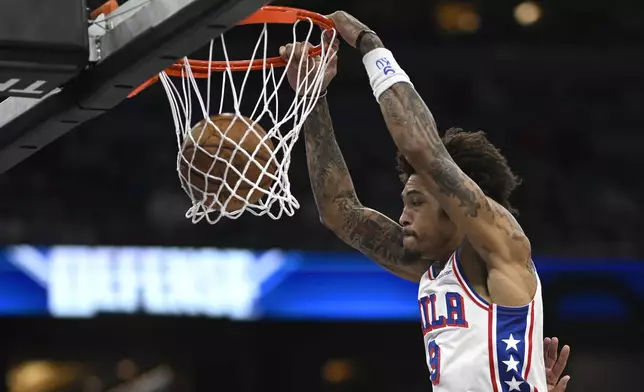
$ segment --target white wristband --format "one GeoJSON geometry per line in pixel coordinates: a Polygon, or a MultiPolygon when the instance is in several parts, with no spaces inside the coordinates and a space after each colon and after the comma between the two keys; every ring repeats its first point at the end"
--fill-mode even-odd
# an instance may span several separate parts
{"type": "Polygon", "coordinates": [[[363,63],[367,71],[374,96],[379,101],[380,96],[388,89],[396,83],[407,83],[413,86],[408,75],[404,72],[394,58],[390,50],[383,48],[376,48],[367,53],[363,58],[363,63]]]}

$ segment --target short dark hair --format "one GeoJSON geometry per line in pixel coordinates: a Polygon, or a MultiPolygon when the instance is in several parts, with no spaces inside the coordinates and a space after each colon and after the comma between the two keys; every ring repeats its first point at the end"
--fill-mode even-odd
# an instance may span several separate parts
{"type": "MultiPolygon", "coordinates": [[[[506,159],[501,153],[487,138],[483,131],[467,132],[459,128],[450,128],[442,138],[444,145],[454,161],[464,173],[468,175],[481,189],[486,195],[516,215],[517,211],[510,206],[509,197],[521,181],[511,170],[506,159]]],[[[399,151],[397,157],[398,168],[401,181],[405,184],[409,178],[416,171],[399,151]]]]}

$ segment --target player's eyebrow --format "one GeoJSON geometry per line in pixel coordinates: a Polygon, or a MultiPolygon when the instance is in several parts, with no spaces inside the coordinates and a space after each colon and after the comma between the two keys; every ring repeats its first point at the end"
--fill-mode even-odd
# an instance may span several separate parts
{"type": "Polygon", "coordinates": [[[419,191],[414,189],[409,189],[411,190],[405,191],[401,194],[401,198],[403,198],[403,200],[406,196],[415,195],[421,195],[423,194],[419,191]]]}

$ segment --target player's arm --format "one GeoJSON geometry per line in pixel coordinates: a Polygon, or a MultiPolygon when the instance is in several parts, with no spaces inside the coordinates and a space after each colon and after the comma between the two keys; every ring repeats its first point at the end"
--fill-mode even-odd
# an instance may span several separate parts
{"type": "Polygon", "coordinates": [[[303,126],[309,175],[313,192],[322,223],[346,243],[363,253],[385,269],[403,278],[417,282],[426,270],[426,266],[400,266],[402,258],[401,227],[383,214],[363,206],[358,199],[350,174],[336,140],[327,102],[325,97],[319,99],[303,126]]]}
{"type": "MultiPolygon", "coordinates": [[[[505,209],[489,200],[476,183],[460,170],[445,148],[440,137],[432,114],[422,99],[410,83],[398,82],[386,88],[379,97],[380,107],[391,135],[398,148],[426,184],[429,190],[452,220],[467,236],[469,241],[485,261],[492,267],[514,263],[522,268],[527,265],[531,266],[529,242],[516,222],[505,209]]],[[[369,28],[345,12],[337,12],[330,16],[334,21],[339,32],[348,43],[355,46],[359,34],[369,28]]],[[[362,35],[359,50],[364,55],[384,46],[375,33],[370,32],[362,35]]],[[[373,76],[383,76],[385,64],[380,63],[382,73],[373,76]]],[[[395,64],[393,58],[385,60],[395,64]]],[[[399,76],[402,70],[398,69],[399,76]]]]}

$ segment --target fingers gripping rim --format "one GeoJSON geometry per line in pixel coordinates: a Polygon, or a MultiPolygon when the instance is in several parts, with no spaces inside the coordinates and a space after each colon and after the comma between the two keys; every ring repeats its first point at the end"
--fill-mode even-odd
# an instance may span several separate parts
{"type": "MultiPolygon", "coordinates": [[[[310,21],[326,31],[335,28],[332,20],[318,13],[297,8],[266,5],[252,15],[242,21],[237,25],[264,24],[294,24],[300,21],[310,21]]],[[[195,78],[208,78],[210,73],[214,72],[237,71],[255,71],[272,67],[283,67],[287,65],[287,61],[278,56],[262,59],[227,61],[213,61],[188,59],[187,63],[190,67],[195,78]]],[[[185,77],[186,61],[182,59],[164,70],[167,75],[175,77],[185,77]]],[[[146,81],[130,93],[128,98],[138,95],[142,91],[159,80],[158,74],[146,81]]],[[[309,55],[313,57],[322,54],[322,46],[318,45],[311,48],[309,55]]]]}

